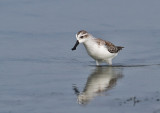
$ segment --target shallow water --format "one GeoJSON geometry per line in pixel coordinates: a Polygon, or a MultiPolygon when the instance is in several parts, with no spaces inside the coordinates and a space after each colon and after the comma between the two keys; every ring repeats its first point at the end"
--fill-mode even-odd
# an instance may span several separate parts
{"type": "Polygon", "coordinates": [[[159,12],[159,1],[128,1],[92,1],[66,1],[38,0],[15,0],[14,2],[9,0],[0,0],[0,7],[1,16],[0,23],[1,24],[0,31],[0,109],[0,113],[71,113],[75,112],[78,113],[87,112],[98,113],[96,112],[106,113],[106,111],[112,113],[118,112],[123,113],[149,113],[159,113],[160,111],[160,57],[160,26],[159,21],[160,17],[159,12]],[[95,61],[88,56],[83,46],[79,45],[76,51],[71,51],[71,49],[75,43],[75,33],[83,28],[95,36],[112,42],[116,45],[120,45],[125,47],[113,61],[113,67],[109,66],[104,63],[101,67],[95,67],[95,61]],[[81,3],[86,2],[83,6],[79,7],[81,3]]]}

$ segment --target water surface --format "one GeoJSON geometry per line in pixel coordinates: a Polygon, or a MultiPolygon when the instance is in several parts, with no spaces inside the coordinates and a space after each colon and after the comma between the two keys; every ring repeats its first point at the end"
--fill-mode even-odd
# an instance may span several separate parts
{"type": "Polygon", "coordinates": [[[160,26],[159,22],[160,18],[159,11],[160,10],[159,1],[151,1],[147,0],[137,1],[128,1],[124,0],[120,1],[75,1],[71,0],[67,1],[38,0],[0,0],[0,25],[1,23],[0,32],[0,113],[74,113],[72,112],[81,113],[95,113],[99,112],[104,113],[108,112],[113,113],[117,112],[124,113],[154,113],[160,113],[160,74],[159,76],[160,70],[160,26]],[[100,67],[95,67],[95,61],[88,56],[83,45],[79,45],[76,51],[71,51],[71,49],[75,43],[75,35],[80,29],[84,29],[91,33],[95,36],[112,42],[116,45],[123,46],[125,47],[113,61],[113,66],[111,67],[105,64],[100,67]]]}

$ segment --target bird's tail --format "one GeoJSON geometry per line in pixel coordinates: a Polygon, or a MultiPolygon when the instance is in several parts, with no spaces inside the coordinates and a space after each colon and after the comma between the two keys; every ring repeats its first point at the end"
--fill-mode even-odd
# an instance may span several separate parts
{"type": "Polygon", "coordinates": [[[116,46],[118,50],[118,51],[123,50],[121,49],[125,47],[120,46],[116,46]]]}

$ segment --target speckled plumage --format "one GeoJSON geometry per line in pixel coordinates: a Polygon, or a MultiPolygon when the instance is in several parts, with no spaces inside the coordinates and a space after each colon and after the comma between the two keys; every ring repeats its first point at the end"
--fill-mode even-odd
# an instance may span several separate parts
{"type": "Polygon", "coordinates": [[[120,46],[116,46],[110,42],[108,41],[107,41],[97,38],[94,37],[86,31],[84,30],[79,31],[76,35],[77,41],[75,45],[72,49],[73,50],[75,50],[79,43],[83,43],[86,49],[88,54],[94,59],[95,59],[96,63],[96,65],[99,65],[102,61],[106,62],[110,65],[112,65],[112,60],[116,55],[117,57],[118,52],[123,48],[125,47],[120,46]]]}

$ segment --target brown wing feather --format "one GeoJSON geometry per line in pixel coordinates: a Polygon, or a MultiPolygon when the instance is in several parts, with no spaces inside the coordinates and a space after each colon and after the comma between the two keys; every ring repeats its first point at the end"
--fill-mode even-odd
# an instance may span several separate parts
{"type": "Polygon", "coordinates": [[[102,45],[101,44],[106,46],[106,47],[110,53],[116,53],[121,50],[123,50],[121,49],[125,47],[117,46],[115,46],[115,45],[108,41],[105,41],[101,39],[96,39],[96,43],[97,41],[98,45],[102,45]]]}
{"type": "Polygon", "coordinates": [[[113,44],[111,42],[105,41],[105,44],[107,48],[110,53],[117,53],[118,52],[118,48],[113,44]]]}
{"type": "Polygon", "coordinates": [[[123,50],[121,49],[125,47],[117,46],[116,46],[110,42],[106,41],[105,40],[105,44],[107,48],[110,53],[116,53],[121,50],[123,50]]]}

